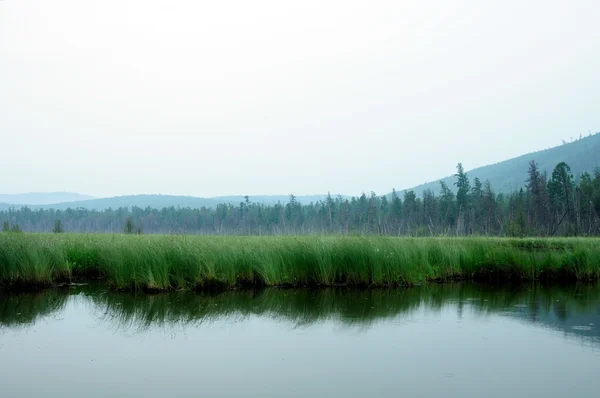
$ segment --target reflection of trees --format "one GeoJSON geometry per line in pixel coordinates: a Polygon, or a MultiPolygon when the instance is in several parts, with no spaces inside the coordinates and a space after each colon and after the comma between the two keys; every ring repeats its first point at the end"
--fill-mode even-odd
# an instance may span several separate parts
{"type": "MultiPolygon", "coordinates": [[[[484,315],[499,314],[514,317],[545,326],[564,330],[569,333],[583,333],[588,336],[598,336],[597,328],[581,332],[571,327],[582,322],[600,324],[600,289],[590,285],[551,288],[531,285],[516,287],[494,287],[471,284],[432,284],[423,287],[403,289],[366,289],[362,290],[338,289],[276,289],[229,291],[218,293],[201,293],[179,292],[152,295],[110,292],[92,287],[73,288],[70,292],[77,292],[80,299],[91,302],[94,313],[102,321],[121,331],[143,332],[152,328],[188,326],[195,326],[221,319],[242,320],[252,316],[263,316],[301,326],[327,321],[333,321],[349,326],[367,328],[382,320],[410,315],[420,309],[437,312],[446,306],[452,306],[462,313],[473,312],[484,315]]],[[[67,301],[69,292],[51,289],[38,293],[0,296],[0,326],[11,326],[33,323],[40,318],[61,310],[67,301]]]]}
{"type": "Polygon", "coordinates": [[[308,325],[331,320],[349,326],[369,327],[382,320],[409,315],[422,308],[436,312],[447,306],[453,306],[461,311],[471,311],[480,314],[502,314],[555,328],[570,328],[566,322],[576,322],[577,317],[595,316],[599,318],[600,290],[591,286],[572,286],[567,288],[534,286],[501,288],[468,284],[443,284],[407,289],[370,289],[360,290],[338,289],[268,289],[257,291],[230,291],[215,295],[187,293],[178,293],[154,295],[135,295],[124,293],[89,295],[102,319],[118,329],[142,331],[154,327],[185,325],[195,325],[220,319],[241,320],[251,316],[263,316],[299,325],[308,325]],[[558,310],[560,317],[554,315],[558,310]]]}

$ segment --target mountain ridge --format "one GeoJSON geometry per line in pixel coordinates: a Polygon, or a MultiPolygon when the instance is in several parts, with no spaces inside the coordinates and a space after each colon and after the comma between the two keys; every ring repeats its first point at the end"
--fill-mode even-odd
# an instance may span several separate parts
{"type": "MultiPolygon", "coordinates": [[[[560,162],[567,162],[576,180],[582,172],[593,172],[595,168],[600,167],[600,132],[562,145],[551,148],[525,154],[506,160],[473,169],[466,171],[471,184],[475,178],[479,178],[482,182],[489,180],[494,191],[500,193],[508,193],[516,191],[525,186],[528,175],[529,161],[536,161],[542,174],[546,172],[549,179],[556,165],[560,162]]],[[[430,189],[437,195],[440,190],[440,182],[444,181],[451,190],[456,191],[454,174],[401,191],[413,191],[420,198],[425,190],[430,189]]]]}
{"type": "Polygon", "coordinates": [[[97,198],[89,195],[71,192],[26,192],[28,193],[8,194],[0,194],[0,204],[5,205],[25,205],[29,206],[46,205],[91,200],[95,199],[97,198]]]}
{"type": "MultiPolygon", "coordinates": [[[[482,182],[489,180],[495,192],[509,193],[518,190],[526,184],[529,162],[533,160],[537,162],[542,173],[546,172],[549,178],[556,164],[563,161],[569,164],[576,179],[583,172],[593,172],[595,168],[600,166],[600,132],[556,147],[529,153],[467,171],[470,181],[479,178],[482,182]]],[[[150,194],[130,195],[102,198],[98,198],[82,194],[67,192],[32,192],[23,194],[0,194],[0,210],[6,210],[12,207],[26,206],[32,209],[46,209],[65,210],[69,208],[85,208],[89,210],[104,210],[109,208],[130,207],[134,206],[159,208],[170,207],[189,207],[193,208],[214,207],[218,204],[225,203],[237,205],[245,200],[245,196],[241,195],[220,196],[207,198],[194,196],[150,194]],[[71,200],[59,202],[39,203],[61,195],[71,200]],[[34,203],[16,202],[17,198],[34,203]]],[[[428,188],[438,195],[440,188],[440,181],[444,181],[450,189],[455,190],[455,177],[451,175],[437,180],[399,191],[414,191],[419,198],[428,188]]],[[[249,201],[267,204],[287,203],[290,195],[257,195],[249,197],[249,201]]],[[[327,197],[326,193],[318,195],[296,195],[296,200],[303,204],[323,200],[327,197]]],[[[351,198],[346,195],[339,195],[345,198],[351,198]]]]}
{"type": "MultiPolygon", "coordinates": [[[[207,198],[191,196],[175,195],[142,194],[140,195],[132,195],[103,198],[99,198],[77,202],[69,202],[54,204],[27,206],[33,209],[44,209],[65,210],[68,208],[85,208],[89,210],[104,210],[109,208],[130,207],[135,206],[143,208],[150,207],[154,208],[175,207],[188,207],[192,208],[211,207],[216,207],[217,204],[226,203],[237,205],[241,202],[245,201],[245,196],[236,195],[207,198]]],[[[255,196],[248,196],[251,202],[259,202],[267,204],[286,203],[289,201],[289,195],[259,195],[255,196]]],[[[303,204],[325,199],[327,195],[304,195],[300,196],[296,196],[296,200],[303,204]]],[[[0,204],[0,209],[2,209],[2,204],[0,204]]]]}

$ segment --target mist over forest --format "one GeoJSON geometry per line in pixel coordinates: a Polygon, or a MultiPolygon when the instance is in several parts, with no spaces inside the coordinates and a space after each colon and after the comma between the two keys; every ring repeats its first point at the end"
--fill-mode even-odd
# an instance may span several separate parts
{"type": "Polygon", "coordinates": [[[287,203],[266,204],[252,201],[248,195],[239,204],[221,203],[212,208],[204,206],[200,208],[182,207],[144,208],[136,206],[102,210],[90,210],[83,208],[60,210],[49,209],[11,208],[0,212],[4,232],[21,231],[41,232],[168,233],[205,234],[210,235],[363,234],[422,236],[453,235],[547,236],[562,235],[600,235],[600,167],[592,173],[583,172],[576,179],[569,165],[564,162],[557,164],[550,175],[541,171],[537,162],[531,161],[528,168],[526,186],[513,193],[496,193],[489,180],[482,181],[476,176],[472,181],[459,162],[454,176],[456,193],[442,180],[438,193],[426,188],[420,198],[412,189],[401,194],[394,190],[390,196],[371,193],[349,198],[327,195],[323,200],[302,204],[291,194],[287,203]]]}

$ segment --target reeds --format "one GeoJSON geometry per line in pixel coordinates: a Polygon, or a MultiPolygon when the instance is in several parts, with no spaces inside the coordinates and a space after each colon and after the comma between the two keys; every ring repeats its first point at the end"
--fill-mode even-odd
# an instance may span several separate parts
{"type": "Polygon", "coordinates": [[[200,289],[214,287],[232,288],[238,286],[405,286],[428,282],[462,279],[499,281],[548,280],[562,281],[575,280],[600,280],[600,238],[519,239],[493,238],[411,238],[312,236],[292,237],[222,237],[150,235],[62,234],[22,234],[0,233],[0,287],[40,287],[62,282],[101,279],[112,288],[138,290],[200,289]]]}

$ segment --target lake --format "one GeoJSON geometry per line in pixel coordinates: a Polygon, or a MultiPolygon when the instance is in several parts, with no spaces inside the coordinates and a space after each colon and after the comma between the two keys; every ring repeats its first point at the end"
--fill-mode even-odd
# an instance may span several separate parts
{"type": "Polygon", "coordinates": [[[596,396],[600,387],[600,287],[591,285],[495,287],[459,283],[400,289],[351,290],[347,289],[266,289],[258,291],[230,291],[217,294],[174,293],[153,295],[110,292],[100,286],[85,285],[51,289],[35,293],[0,293],[0,394],[4,397],[144,397],[189,396],[224,397],[392,397],[575,397],[596,396]]]}

